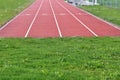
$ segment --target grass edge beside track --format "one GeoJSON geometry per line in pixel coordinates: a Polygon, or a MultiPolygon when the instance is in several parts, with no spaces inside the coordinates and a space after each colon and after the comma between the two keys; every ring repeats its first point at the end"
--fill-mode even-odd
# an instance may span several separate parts
{"type": "MultiPolygon", "coordinates": [[[[22,11],[33,3],[35,0],[29,0],[27,2],[24,3],[23,4],[22,3],[17,3],[18,4],[14,3],[15,2],[7,3],[7,0],[6,0],[6,2],[3,2],[4,5],[3,6],[1,6],[0,11],[2,12],[0,13],[0,27],[4,26],[6,23],[9,22],[11,19],[13,19],[15,16],[17,16],[20,12],[22,12],[22,11]],[[11,6],[11,8],[9,8],[9,6],[11,6]],[[16,5],[13,5],[13,4],[16,4],[16,5]],[[20,4],[22,4],[21,6],[20,4]],[[8,4],[9,4],[9,5],[8,4]],[[7,6],[8,6],[8,7],[7,6]],[[13,8],[12,8],[13,7],[13,8]]],[[[8,1],[10,1],[8,0],[8,1]]],[[[13,0],[14,1],[14,0],[13,0]]]]}
{"type": "Polygon", "coordinates": [[[94,15],[110,23],[119,27],[120,27],[120,16],[119,12],[120,14],[120,9],[113,8],[104,6],[96,5],[98,6],[78,6],[78,8],[84,9],[84,10],[89,12],[94,15]]]}

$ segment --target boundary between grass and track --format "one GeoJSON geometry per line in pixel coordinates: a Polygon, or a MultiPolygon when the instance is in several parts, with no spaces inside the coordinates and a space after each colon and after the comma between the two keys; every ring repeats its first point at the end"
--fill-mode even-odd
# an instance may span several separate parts
{"type": "MultiPolygon", "coordinates": [[[[60,1],[56,0],[56,1],[58,4],[59,5],[64,9],[75,19],[82,25],[83,25],[84,29],[85,28],[95,36],[98,37],[98,36],[93,30],[89,28],[90,27],[85,24],[84,25],[84,21],[83,23],[72,11],[71,12],[69,8],[65,7],[65,5],[63,5],[60,1]]],[[[41,0],[41,1],[37,8],[36,9],[36,10],[32,19],[32,22],[31,20],[27,30],[26,29],[25,33],[23,37],[26,37],[24,38],[28,37],[30,30],[31,30],[34,23],[36,19],[37,18],[42,6],[44,2],[44,0],[41,0]]],[[[104,23],[110,25],[109,27],[112,27],[114,29],[120,30],[120,28],[113,24],[104,20],[103,19],[96,16],[91,13],[84,10],[80,8],[74,6],[68,3],[67,4],[73,7],[86,13],[89,15],[93,16],[92,17],[97,19],[98,20],[99,20],[104,23]]],[[[49,0],[50,7],[52,11],[53,16],[55,21],[58,32],[60,37],[62,37],[62,35],[60,27],[56,16],[55,11],[52,5],[51,0],[49,0]]],[[[34,5],[33,4],[37,1],[34,1],[29,7],[25,9],[17,15],[15,17],[9,21],[4,25],[2,25],[4,26],[0,28],[0,31],[4,29],[11,23],[13,22],[11,21],[13,21],[27,10],[30,8],[32,8],[30,7],[34,5]]]]}
{"type": "Polygon", "coordinates": [[[101,18],[97,16],[96,16],[89,12],[84,10],[84,9],[79,8],[74,6],[73,5],[68,3],[69,2],[65,2],[70,5],[71,5],[77,9],[82,11],[85,12],[90,15],[103,22],[111,26],[112,27],[117,29],[120,30],[120,28],[116,25],[105,20],[104,20],[101,18]]]}
{"type": "Polygon", "coordinates": [[[7,27],[7,25],[8,25],[18,17],[27,10],[34,4],[35,4],[36,1],[34,1],[31,5],[26,8],[21,12],[10,20],[4,25],[0,28],[0,31],[7,27]]]}
{"type": "Polygon", "coordinates": [[[116,25],[107,21],[102,19],[102,18],[96,16],[91,13],[88,12],[82,9],[78,8],[79,9],[85,12],[90,15],[103,22],[106,23],[114,28],[118,29],[119,31],[120,29],[117,25],[116,25]]]}

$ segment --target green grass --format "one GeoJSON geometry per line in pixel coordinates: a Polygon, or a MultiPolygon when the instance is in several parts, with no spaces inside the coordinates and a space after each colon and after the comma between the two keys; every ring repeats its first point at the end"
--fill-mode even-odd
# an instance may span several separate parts
{"type": "Polygon", "coordinates": [[[1,26],[11,19],[12,17],[13,19],[13,15],[14,16],[24,9],[26,7],[31,4],[34,0],[0,0],[0,26],[1,26]]]}
{"type": "Polygon", "coordinates": [[[1,38],[0,41],[0,80],[120,80],[120,37],[108,37],[98,38],[94,37],[96,38],[57,38],[51,39],[53,38],[43,39],[33,39],[29,38],[25,39],[7,39],[1,38]]]}
{"type": "Polygon", "coordinates": [[[79,7],[97,16],[102,18],[103,19],[108,21],[119,26],[120,26],[120,9],[113,8],[102,6],[81,6],[79,7]]]}

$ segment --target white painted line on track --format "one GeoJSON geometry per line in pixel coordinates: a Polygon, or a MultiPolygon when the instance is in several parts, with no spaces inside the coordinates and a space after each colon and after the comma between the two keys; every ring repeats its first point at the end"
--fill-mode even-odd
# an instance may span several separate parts
{"type": "Polygon", "coordinates": [[[64,13],[60,13],[59,15],[63,16],[67,14],[64,13]]]}
{"type": "Polygon", "coordinates": [[[26,14],[24,15],[30,16],[32,14],[26,14]]]}
{"type": "Polygon", "coordinates": [[[49,0],[50,6],[52,10],[52,11],[55,21],[59,34],[60,37],[62,37],[62,35],[58,22],[53,8],[50,0],[49,0]]]}
{"type": "Polygon", "coordinates": [[[72,16],[81,24],[89,31],[95,36],[97,37],[98,35],[94,32],[86,25],[80,20],[70,11],[66,8],[59,2],[56,0],[59,5],[63,8],[70,14],[72,15],[70,16],[72,16]]]}
{"type": "Polygon", "coordinates": [[[44,0],[42,0],[42,1],[37,11],[36,12],[36,13],[28,29],[24,37],[26,37],[24,38],[28,37],[28,35],[36,19],[42,6],[44,0]]]}
{"type": "Polygon", "coordinates": [[[79,13],[77,14],[81,15],[83,14],[79,13]]]}
{"type": "Polygon", "coordinates": [[[46,16],[50,14],[44,13],[41,15],[46,16]]]}
{"type": "Polygon", "coordinates": [[[88,14],[79,13],[75,15],[79,15],[86,16],[88,14]]]}
{"type": "Polygon", "coordinates": [[[8,25],[13,21],[19,16],[29,9],[29,8],[34,5],[32,4],[35,4],[36,0],[35,2],[31,4],[31,6],[30,6],[24,10],[12,19],[0,28],[0,31],[7,27],[7,25],[8,25]]]}

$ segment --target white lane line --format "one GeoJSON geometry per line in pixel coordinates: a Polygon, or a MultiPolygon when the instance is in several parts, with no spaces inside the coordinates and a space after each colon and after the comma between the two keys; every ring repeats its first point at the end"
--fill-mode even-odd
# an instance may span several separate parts
{"type": "Polygon", "coordinates": [[[50,0],[49,0],[50,6],[51,7],[54,18],[56,24],[59,34],[60,37],[62,37],[62,35],[58,22],[53,8],[50,0]]]}
{"type": "Polygon", "coordinates": [[[22,14],[30,8],[32,8],[30,7],[34,5],[32,4],[35,4],[36,0],[35,2],[31,4],[31,6],[30,6],[24,10],[12,19],[0,28],[0,31],[7,27],[9,24],[22,14]]]}
{"type": "Polygon", "coordinates": [[[67,14],[64,13],[59,13],[61,14],[57,14],[63,16],[67,14]]]}
{"type": "Polygon", "coordinates": [[[32,14],[26,14],[24,15],[30,16],[32,14]]]}
{"type": "Polygon", "coordinates": [[[83,14],[79,13],[77,14],[81,15],[83,14]]]}
{"type": "Polygon", "coordinates": [[[42,1],[37,11],[36,12],[36,13],[28,29],[24,37],[26,38],[28,35],[36,19],[42,6],[44,0],[42,0],[42,1]]]}
{"type": "Polygon", "coordinates": [[[88,30],[95,36],[97,37],[98,35],[94,32],[86,25],[80,20],[71,12],[66,8],[59,2],[56,0],[59,5],[63,8],[70,14],[72,15],[70,16],[72,16],[81,24],[88,30]]]}
{"type": "Polygon", "coordinates": [[[46,16],[50,14],[44,13],[40,15],[45,16],[46,16]]]}
{"type": "Polygon", "coordinates": [[[76,15],[81,15],[86,16],[88,14],[83,13],[79,13],[76,15]]]}

